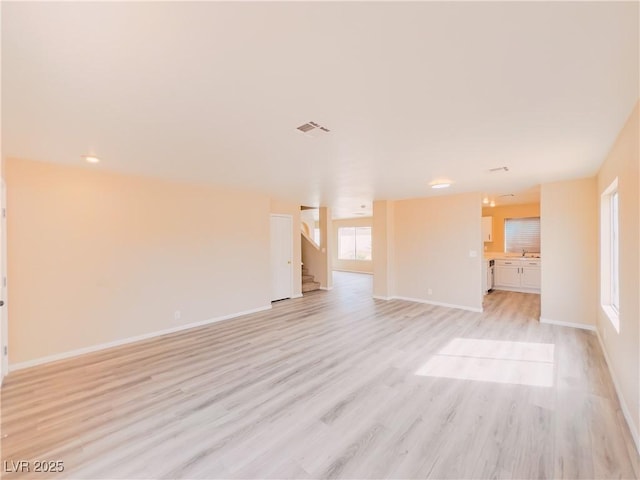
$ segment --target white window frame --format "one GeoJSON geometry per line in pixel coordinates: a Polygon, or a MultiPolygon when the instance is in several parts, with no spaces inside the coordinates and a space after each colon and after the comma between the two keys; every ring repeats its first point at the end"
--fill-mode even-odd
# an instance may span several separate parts
{"type": "Polygon", "coordinates": [[[372,237],[372,227],[368,226],[346,226],[344,227],[340,227],[337,229],[338,245],[338,260],[345,261],[368,262],[373,261],[369,259],[358,259],[357,256],[358,250],[357,237],[357,233],[358,229],[368,229],[372,237]],[[341,257],[340,238],[341,238],[340,231],[343,230],[354,230],[354,258],[345,258],[341,257]]]}
{"type": "Polygon", "coordinates": [[[619,259],[620,245],[620,221],[618,177],[607,187],[601,195],[600,236],[601,283],[600,294],[602,309],[611,322],[617,333],[620,333],[619,311],[620,263],[619,259]]]}

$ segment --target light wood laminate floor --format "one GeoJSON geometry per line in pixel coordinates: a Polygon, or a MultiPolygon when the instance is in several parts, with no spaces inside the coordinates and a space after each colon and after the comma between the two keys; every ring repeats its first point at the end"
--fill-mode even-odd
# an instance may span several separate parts
{"type": "MultiPolygon", "coordinates": [[[[638,463],[597,338],[591,332],[539,324],[539,295],[495,291],[486,297],[484,314],[409,302],[372,300],[370,275],[335,273],[335,290],[313,292],[299,299],[275,303],[272,310],[44,366],[9,374],[2,390],[2,456],[5,468],[20,460],[63,460],[65,471],[57,477],[86,478],[635,478],[638,463]]],[[[56,474],[6,474],[5,478],[56,478],[56,474]]]]}

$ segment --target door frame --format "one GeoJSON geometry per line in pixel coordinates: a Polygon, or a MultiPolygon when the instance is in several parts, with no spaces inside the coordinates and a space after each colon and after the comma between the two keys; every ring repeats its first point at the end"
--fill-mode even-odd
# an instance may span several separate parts
{"type": "MultiPolygon", "coordinates": [[[[271,247],[271,243],[273,240],[271,233],[271,227],[272,225],[271,220],[275,217],[283,217],[288,219],[290,223],[289,245],[290,257],[290,266],[291,264],[290,273],[290,289],[289,296],[283,298],[293,298],[294,286],[293,257],[293,215],[286,214],[270,213],[270,249],[271,247]]],[[[271,250],[270,255],[271,257],[271,250]]]]}
{"type": "Polygon", "coordinates": [[[0,309],[0,385],[9,371],[8,354],[8,316],[7,273],[7,233],[6,184],[4,178],[0,178],[0,300],[4,300],[4,304],[0,309]]]}

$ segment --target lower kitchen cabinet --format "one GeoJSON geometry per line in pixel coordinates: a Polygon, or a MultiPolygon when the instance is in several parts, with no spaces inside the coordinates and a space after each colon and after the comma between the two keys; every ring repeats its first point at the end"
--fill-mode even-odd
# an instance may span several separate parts
{"type": "Polygon", "coordinates": [[[533,293],[539,293],[541,284],[541,261],[538,259],[531,259],[526,258],[522,259],[497,259],[495,262],[495,282],[494,289],[503,290],[519,291],[533,293]]]}

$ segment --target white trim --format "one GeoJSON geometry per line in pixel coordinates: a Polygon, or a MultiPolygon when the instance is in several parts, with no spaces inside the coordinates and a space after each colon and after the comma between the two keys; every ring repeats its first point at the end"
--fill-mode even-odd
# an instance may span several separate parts
{"type": "Polygon", "coordinates": [[[392,300],[394,297],[381,296],[377,295],[372,295],[372,298],[375,299],[387,301],[392,300]]]}
{"type": "Polygon", "coordinates": [[[373,272],[369,271],[361,271],[349,269],[333,268],[333,272],[334,271],[349,273],[353,273],[362,274],[373,275],[373,272]]]}
{"type": "Polygon", "coordinates": [[[270,303],[269,305],[245,311],[235,313],[214,318],[161,330],[114,341],[91,346],[35,359],[9,365],[9,371],[11,372],[78,356],[114,347],[137,342],[144,340],[198,327],[263,311],[273,308],[270,303]]]}
{"type": "Polygon", "coordinates": [[[296,294],[291,296],[290,298],[293,299],[302,298],[303,296],[303,295],[301,292],[300,294],[296,294]]]}
{"type": "Polygon", "coordinates": [[[622,412],[627,424],[634,442],[637,451],[640,453],[640,436],[632,420],[632,417],[623,397],[617,378],[611,366],[611,362],[599,331],[596,329],[596,335],[598,339],[605,358],[606,363],[615,388],[622,412]]]}
{"type": "Polygon", "coordinates": [[[590,331],[596,331],[596,327],[593,325],[569,322],[553,320],[540,317],[539,320],[541,324],[545,324],[554,325],[573,328],[582,329],[590,331]]]}
{"type": "Polygon", "coordinates": [[[540,294],[541,290],[536,288],[520,287],[497,286],[494,285],[492,289],[493,290],[506,291],[524,293],[540,294]]]}
{"type": "Polygon", "coordinates": [[[439,306],[458,309],[475,312],[482,313],[484,309],[480,308],[472,307],[453,304],[446,303],[414,298],[408,297],[397,296],[389,297],[390,301],[394,299],[408,301],[419,303],[429,304],[439,306]]]}
{"type": "Polygon", "coordinates": [[[333,290],[333,286],[329,287],[322,287],[322,286],[318,288],[321,290],[323,290],[328,291],[333,290]]]}
{"type": "Polygon", "coordinates": [[[8,355],[8,350],[6,354],[4,348],[9,348],[8,331],[8,308],[9,304],[8,293],[8,285],[3,283],[7,278],[7,214],[7,191],[5,179],[2,177],[0,180],[0,223],[1,221],[0,232],[1,236],[0,243],[0,299],[4,300],[4,305],[0,314],[0,388],[4,379],[9,372],[8,355]]]}

